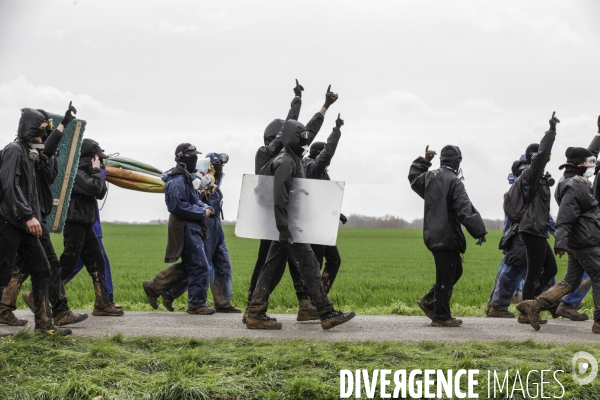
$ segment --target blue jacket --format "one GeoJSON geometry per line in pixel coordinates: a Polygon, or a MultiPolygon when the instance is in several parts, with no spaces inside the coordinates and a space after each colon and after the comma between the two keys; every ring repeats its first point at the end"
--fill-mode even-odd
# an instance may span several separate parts
{"type": "Polygon", "coordinates": [[[217,189],[211,194],[207,200],[209,205],[215,210],[215,217],[206,219],[205,223],[208,229],[207,234],[207,238],[205,241],[205,250],[209,259],[210,260],[215,250],[224,240],[224,233],[222,229],[222,224],[220,216],[223,204],[223,195],[220,188],[224,178],[223,172],[216,182],[217,189]]]}
{"type": "Polygon", "coordinates": [[[165,183],[165,201],[169,212],[186,221],[195,221],[199,222],[205,220],[207,205],[201,201],[198,191],[194,189],[191,182],[192,180],[191,175],[180,165],[161,175],[162,179],[165,183]]]}

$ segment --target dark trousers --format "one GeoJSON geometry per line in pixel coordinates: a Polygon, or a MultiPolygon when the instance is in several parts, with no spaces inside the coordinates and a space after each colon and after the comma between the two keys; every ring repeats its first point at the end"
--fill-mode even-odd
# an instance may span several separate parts
{"type": "Polygon", "coordinates": [[[541,293],[544,288],[548,283],[557,274],[557,266],[555,257],[551,248],[546,238],[525,233],[520,233],[520,237],[526,249],[527,261],[527,273],[523,288],[523,300],[531,300],[541,293]]]}
{"type": "MultiPolygon", "coordinates": [[[[322,277],[322,283],[325,293],[328,294],[340,268],[341,260],[337,246],[330,246],[311,244],[311,247],[320,266],[322,277]],[[325,258],[325,268],[323,268],[323,261],[325,258]]],[[[299,301],[305,299],[310,299],[306,286],[298,271],[290,268],[290,274],[292,277],[297,296],[299,301]]]]}
{"type": "Polygon", "coordinates": [[[435,261],[436,269],[436,282],[429,291],[423,298],[426,305],[434,310],[434,320],[443,321],[447,320],[451,318],[450,303],[454,285],[456,284],[462,275],[463,270],[462,265],[462,257],[459,251],[442,251],[440,252],[432,252],[435,261]]]}
{"type": "Polygon", "coordinates": [[[106,286],[104,257],[97,237],[91,225],[86,225],[68,222],[65,225],[63,235],[64,249],[59,261],[61,269],[61,277],[63,281],[66,281],[76,268],[79,258],[82,260],[88,272],[92,279],[96,298],[94,308],[101,309],[111,304],[106,286]]]}
{"type": "MultiPolygon", "coordinates": [[[[260,242],[258,256],[253,272],[248,293],[248,303],[251,301],[260,273],[266,262],[269,251],[272,241],[270,240],[262,239],[260,242]]],[[[269,289],[269,293],[271,293],[279,283],[285,271],[285,262],[278,269],[272,272],[271,282],[271,286],[269,289]]],[[[298,273],[292,273],[292,267],[290,270],[296,291],[298,294],[298,288],[303,287],[299,282],[300,276],[298,273]]],[[[287,262],[290,266],[293,264],[287,262]]]]}
{"type": "Polygon", "coordinates": [[[282,245],[279,241],[272,241],[269,250],[265,263],[260,272],[257,280],[256,287],[251,298],[249,308],[249,314],[254,314],[266,312],[268,308],[269,297],[275,286],[273,283],[278,279],[280,280],[286,263],[289,259],[290,264],[297,268],[303,281],[306,285],[308,292],[313,303],[320,315],[322,315],[333,310],[333,305],[325,293],[322,285],[319,264],[309,244],[304,244],[298,243],[282,245]]]}
{"type": "Polygon", "coordinates": [[[549,307],[566,294],[574,292],[580,284],[585,271],[589,276],[592,283],[592,292],[594,303],[594,320],[600,322],[600,248],[594,247],[583,249],[573,249],[569,254],[567,272],[563,280],[539,295],[536,301],[540,301],[545,308],[549,307]]]}
{"type": "Polygon", "coordinates": [[[16,227],[0,217],[0,298],[2,297],[4,289],[9,283],[11,279],[15,268],[16,256],[18,255],[27,266],[32,282],[32,292],[34,303],[36,309],[35,318],[36,328],[45,328],[50,321],[50,309],[48,299],[48,290],[50,275],[50,267],[44,250],[38,238],[16,227]]]}
{"type": "Polygon", "coordinates": [[[210,266],[205,253],[202,237],[203,233],[202,227],[198,223],[188,222],[185,224],[183,253],[181,255],[181,264],[186,268],[188,283],[188,308],[194,309],[206,306],[207,293],[210,282],[210,266]]]}
{"type": "MultiPolygon", "coordinates": [[[[42,235],[39,239],[48,261],[50,265],[50,273],[48,293],[49,301],[52,307],[52,315],[55,316],[64,311],[69,310],[67,297],[61,277],[61,271],[60,264],[53,247],[50,237],[49,230],[45,221],[42,224],[42,235]]],[[[28,278],[30,274],[28,266],[19,256],[10,282],[5,290],[0,302],[1,306],[4,306],[11,310],[15,310],[19,292],[24,281],[28,278]]]]}

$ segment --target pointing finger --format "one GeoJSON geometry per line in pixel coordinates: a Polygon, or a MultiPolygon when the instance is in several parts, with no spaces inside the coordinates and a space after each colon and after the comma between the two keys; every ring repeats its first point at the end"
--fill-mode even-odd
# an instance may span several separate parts
{"type": "Polygon", "coordinates": [[[328,93],[331,92],[330,87],[331,89],[331,85],[329,85],[327,91],[328,93]]]}

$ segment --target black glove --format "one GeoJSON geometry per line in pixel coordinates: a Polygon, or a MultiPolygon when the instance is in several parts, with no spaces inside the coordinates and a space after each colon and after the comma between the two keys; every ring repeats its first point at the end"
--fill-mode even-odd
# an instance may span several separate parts
{"type": "Polygon", "coordinates": [[[345,215],[340,213],[340,215],[339,220],[343,223],[341,224],[346,224],[347,220],[346,216],[345,215]]]}
{"type": "Polygon", "coordinates": [[[210,218],[216,218],[216,214],[214,208],[209,206],[209,207],[206,208],[210,211],[209,219],[210,218]]]}
{"type": "Polygon", "coordinates": [[[485,235],[481,237],[480,237],[476,243],[476,245],[477,245],[481,246],[482,244],[482,243],[486,242],[486,238],[485,235]]]}
{"type": "Polygon", "coordinates": [[[325,102],[323,107],[327,109],[330,105],[334,103],[338,99],[338,95],[330,91],[331,86],[330,84],[327,90],[325,102]]]}
{"type": "Polygon", "coordinates": [[[338,117],[336,121],[336,128],[342,128],[340,127],[344,125],[344,119],[343,121],[340,117],[340,115],[338,112],[338,117]]]}
{"type": "Polygon", "coordinates": [[[73,114],[77,114],[77,110],[72,105],[72,101],[71,101],[63,119],[60,123],[65,127],[73,120],[76,118],[73,114]]]}
{"type": "Polygon", "coordinates": [[[285,231],[280,232],[279,237],[279,242],[283,245],[293,244],[292,235],[290,231],[289,230],[285,230],[285,231]]]}
{"type": "Polygon", "coordinates": [[[303,86],[299,84],[297,78],[296,81],[296,86],[293,90],[295,94],[295,95],[301,98],[302,96],[302,91],[304,91],[304,90],[303,86]]]}
{"type": "Polygon", "coordinates": [[[549,121],[550,126],[550,130],[556,131],[556,124],[561,122],[560,121],[559,119],[555,117],[555,112],[553,112],[552,117],[549,121]]]}

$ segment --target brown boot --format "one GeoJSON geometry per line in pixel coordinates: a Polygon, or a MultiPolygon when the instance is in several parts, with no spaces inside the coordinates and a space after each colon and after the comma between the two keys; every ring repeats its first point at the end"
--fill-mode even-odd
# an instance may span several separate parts
{"type": "Polygon", "coordinates": [[[273,319],[268,317],[266,313],[262,312],[257,314],[248,314],[246,322],[246,327],[249,329],[258,329],[277,330],[281,330],[282,324],[273,319]]]}
{"type": "Polygon", "coordinates": [[[438,327],[458,327],[462,325],[462,320],[454,318],[450,318],[444,321],[432,320],[431,325],[431,326],[438,327]]]}
{"type": "Polygon", "coordinates": [[[594,321],[594,323],[592,327],[592,332],[598,334],[600,334],[600,321],[594,321]]]}
{"type": "Polygon", "coordinates": [[[527,315],[530,324],[537,332],[540,328],[540,319],[539,315],[541,311],[541,307],[536,300],[525,300],[519,304],[521,312],[527,315]]]}
{"type": "Polygon", "coordinates": [[[577,312],[577,309],[570,306],[563,302],[562,301],[556,310],[556,314],[562,317],[569,319],[573,321],[585,321],[589,319],[589,316],[586,314],[577,312]]]}
{"type": "Polygon", "coordinates": [[[206,306],[201,306],[203,307],[193,308],[188,307],[187,312],[188,314],[203,315],[211,315],[215,313],[216,311],[214,308],[206,306]]]}
{"type": "Polygon", "coordinates": [[[59,313],[53,317],[54,324],[57,326],[62,326],[79,323],[87,319],[89,314],[83,313],[75,313],[70,310],[66,310],[59,313]]]}
{"type": "Polygon", "coordinates": [[[31,291],[27,292],[23,292],[22,294],[22,297],[24,301],[31,311],[35,314],[35,307],[33,297],[31,291]]]}
{"type": "Polygon", "coordinates": [[[512,313],[505,309],[498,308],[491,306],[490,307],[486,315],[486,317],[497,318],[514,318],[515,314],[512,313]]]}
{"type": "Polygon", "coordinates": [[[29,321],[22,319],[18,319],[10,309],[0,304],[0,324],[3,324],[11,326],[22,326],[26,325],[29,321]]]}
{"type": "Polygon", "coordinates": [[[241,313],[241,309],[233,306],[233,305],[229,303],[229,305],[225,307],[215,307],[216,312],[219,313],[241,313]]]}
{"type": "Polygon", "coordinates": [[[334,327],[349,321],[355,317],[356,313],[352,311],[345,313],[337,310],[333,310],[321,316],[321,325],[324,330],[328,330],[334,327]]]}
{"type": "Polygon", "coordinates": [[[173,312],[175,311],[173,306],[172,305],[174,299],[169,298],[169,297],[164,294],[161,294],[161,296],[162,302],[164,306],[169,312],[173,312]]]}
{"type": "Polygon", "coordinates": [[[312,304],[310,299],[304,299],[299,301],[299,304],[297,317],[297,321],[302,321],[319,320],[320,318],[318,313],[316,307],[312,304]]]}
{"type": "Polygon", "coordinates": [[[92,313],[92,315],[97,316],[120,316],[124,315],[124,313],[122,309],[120,310],[115,308],[111,305],[109,303],[109,305],[103,308],[95,308],[92,313]]]}
{"type": "Polygon", "coordinates": [[[149,280],[143,282],[143,288],[146,295],[149,303],[153,309],[158,309],[158,297],[151,288],[151,284],[152,282],[153,281],[149,280]]]}
{"type": "Polygon", "coordinates": [[[425,315],[433,321],[434,312],[433,308],[428,307],[424,301],[425,300],[421,299],[417,301],[417,304],[425,314],[425,315]]]}

